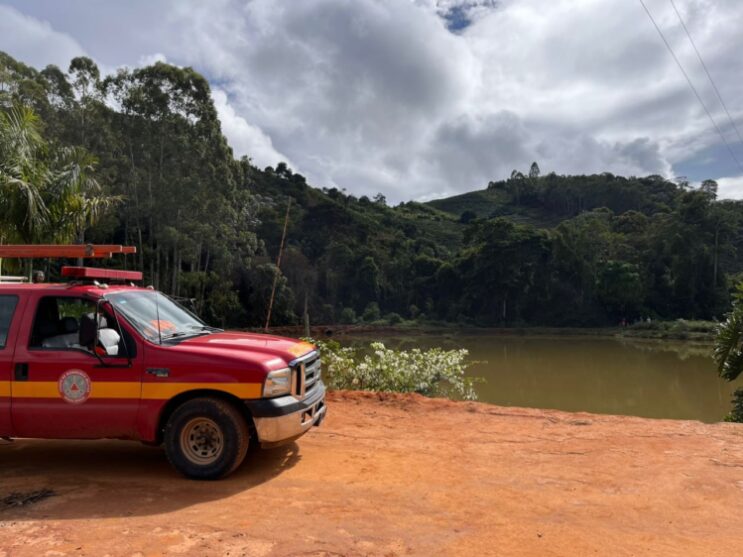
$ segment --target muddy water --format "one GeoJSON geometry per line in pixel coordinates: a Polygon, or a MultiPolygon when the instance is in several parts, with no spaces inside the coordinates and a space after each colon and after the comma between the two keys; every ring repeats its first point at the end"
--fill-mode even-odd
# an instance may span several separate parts
{"type": "MultiPolygon", "coordinates": [[[[468,349],[473,359],[483,361],[471,367],[469,374],[486,379],[476,387],[481,401],[502,405],[679,419],[693,419],[709,422],[720,421],[729,410],[732,391],[743,382],[731,385],[717,378],[709,347],[680,342],[653,341],[582,337],[509,336],[480,333],[476,334],[446,335],[431,334],[413,337],[393,336],[380,339],[389,346],[403,348],[440,346],[450,348],[462,347],[468,349]]],[[[352,344],[370,340],[354,338],[341,341],[352,344]]]]}

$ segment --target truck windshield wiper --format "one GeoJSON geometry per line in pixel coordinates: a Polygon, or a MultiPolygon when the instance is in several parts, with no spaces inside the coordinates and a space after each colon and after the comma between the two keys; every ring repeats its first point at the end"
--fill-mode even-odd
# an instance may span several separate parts
{"type": "Polygon", "coordinates": [[[203,331],[214,332],[222,332],[225,330],[223,329],[206,325],[189,325],[191,328],[203,331]]]}
{"type": "Polygon", "coordinates": [[[176,338],[188,336],[196,336],[204,333],[200,331],[177,331],[166,335],[164,335],[161,337],[163,341],[166,340],[170,340],[176,338]]]}

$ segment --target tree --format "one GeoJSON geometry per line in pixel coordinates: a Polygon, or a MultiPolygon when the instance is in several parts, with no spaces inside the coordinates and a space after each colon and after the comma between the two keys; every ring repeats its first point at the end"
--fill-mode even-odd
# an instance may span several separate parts
{"type": "Polygon", "coordinates": [[[106,194],[94,174],[97,159],[81,147],[61,148],[55,156],[55,162],[59,169],[53,176],[47,191],[47,206],[49,210],[48,229],[46,236],[60,242],[68,242],[73,240],[78,243],[84,243],[86,229],[96,224],[100,218],[121,201],[123,197],[106,194]]]}
{"type": "Polygon", "coordinates": [[[94,61],[87,57],[77,57],[72,59],[69,68],[69,73],[73,80],[72,84],[78,100],[80,143],[86,146],[88,123],[88,113],[91,107],[91,103],[99,97],[98,90],[100,78],[100,72],[94,61]]]}
{"type": "Polygon", "coordinates": [[[386,196],[381,193],[377,193],[373,198],[374,203],[385,206],[387,205],[387,201],[386,196]]]}
{"type": "Polygon", "coordinates": [[[523,173],[522,173],[516,169],[513,169],[510,175],[510,179],[513,180],[520,180],[524,178],[524,177],[523,173]]]}
{"type": "Polygon", "coordinates": [[[523,319],[533,304],[538,303],[537,285],[548,254],[547,234],[531,226],[516,224],[504,218],[498,218],[474,226],[468,235],[468,246],[459,262],[459,272],[466,286],[463,290],[465,310],[467,314],[479,317],[483,322],[503,324],[523,319]]]}
{"type": "Polygon", "coordinates": [[[626,262],[610,260],[604,263],[598,277],[597,292],[598,299],[606,308],[610,316],[616,320],[636,316],[644,299],[643,287],[639,270],[637,266],[626,262]]]}
{"type": "Polygon", "coordinates": [[[540,175],[540,169],[536,161],[531,164],[529,172],[529,178],[534,179],[538,178],[540,175]]]}
{"type": "Polygon", "coordinates": [[[470,210],[466,210],[461,213],[459,220],[460,223],[464,224],[468,224],[478,217],[477,216],[477,215],[474,211],[470,210]]]}
{"type": "Polygon", "coordinates": [[[715,180],[707,179],[702,182],[699,190],[710,196],[714,199],[716,199],[718,190],[718,184],[715,180]]]}
{"type": "MultiPolygon", "coordinates": [[[[720,376],[729,381],[735,381],[743,372],[743,282],[736,289],[732,311],[728,314],[725,321],[721,323],[718,329],[713,352],[720,376]]],[[[729,419],[735,421],[743,422],[743,389],[737,389],[734,395],[734,410],[729,419]]]]}
{"type": "Polygon", "coordinates": [[[49,173],[44,161],[46,145],[41,135],[39,118],[29,107],[15,105],[7,110],[0,110],[0,194],[0,223],[2,227],[0,234],[0,240],[17,239],[26,242],[32,241],[48,219],[48,211],[43,199],[44,190],[49,180],[49,173]]]}

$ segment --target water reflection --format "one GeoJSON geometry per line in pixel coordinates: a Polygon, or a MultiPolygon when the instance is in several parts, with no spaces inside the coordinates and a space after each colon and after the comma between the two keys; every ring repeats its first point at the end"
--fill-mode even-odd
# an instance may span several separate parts
{"type": "MultiPolygon", "coordinates": [[[[440,346],[450,348],[463,347],[469,350],[473,359],[483,361],[471,368],[470,374],[486,378],[486,382],[476,386],[480,400],[494,404],[678,419],[695,419],[708,422],[720,421],[729,410],[732,392],[736,386],[717,378],[709,347],[690,343],[582,337],[507,336],[481,333],[462,335],[428,335],[413,337],[397,336],[380,339],[391,347],[402,348],[440,346]]],[[[370,340],[354,338],[343,342],[354,343],[370,340]]]]}

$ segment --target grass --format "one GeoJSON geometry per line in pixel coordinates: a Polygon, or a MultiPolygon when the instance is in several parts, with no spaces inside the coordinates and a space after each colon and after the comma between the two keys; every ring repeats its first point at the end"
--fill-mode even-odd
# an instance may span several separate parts
{"type": "Polygon", "coordinates": [[[667,339],[690,340],[700,340],[702,341],[713,340],[716,332],[717,323],[712,321],[692,320],[677,319],[673,321],[663,321],[641,322],[632,325],[621,331],[620,335],[626,337],[667,339]]]}

